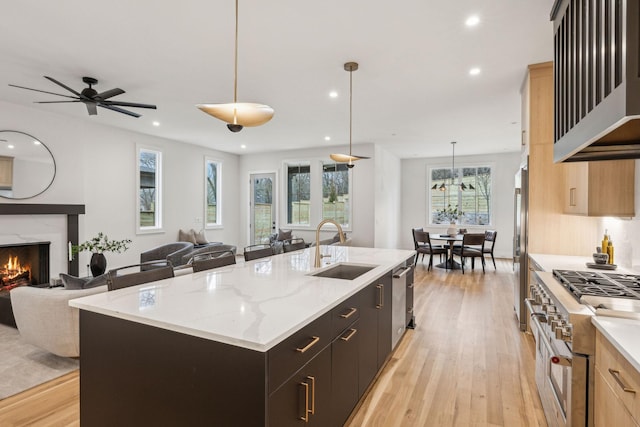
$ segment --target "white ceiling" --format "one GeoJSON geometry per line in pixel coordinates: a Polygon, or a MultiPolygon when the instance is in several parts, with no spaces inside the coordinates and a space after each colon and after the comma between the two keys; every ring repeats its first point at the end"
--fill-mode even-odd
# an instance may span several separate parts
{"type": "Polygon", "coordinates": [[[357,61],[361,68],[353,74],[353,143],[375,143],[402,158],[451,155],[451,140],[457,140],[456,155],[519,151],[520,138],[520,88],[528,64],[552,60],[552,25],[548,17],[554,0],[326,0],[313,2],[301,0],[240,0],[238,101],[266,103],[275,109],[275,118],[261,127],[246,128],[236,135],[228,131],[225,124],[195,108],[195,104],[233,102],[234,0],[183,0],[179,2],[142,0],[66,0],[62,1],[0,0],[3,15],[0,30],[0,100],[144,133],[205,146],[237,154],[333,145],[341,153],[348,142],[348,100],[349,74],[343,68],[344,62],[357,61]],[[143,115],[138,119],[103,109],[90,118],[83,104],[33,104],[62,98],[11,87],[9,83],[63,94],[65,90],[42,78],[45,74],[81,91],[83,75],[98,78],[97,92],[119,87],[127,91],[112,100],[157,104],[158,110],[131,109],[143,115]],[[473,29],[463,24],[470,14],[480,15],[481,23],[473,29]],[[467,72],[473,67],[481,67],[481,75],[471,77],[467,72]],[[333,99],[327,95],[335,89],[340,95],[333,99]]]}

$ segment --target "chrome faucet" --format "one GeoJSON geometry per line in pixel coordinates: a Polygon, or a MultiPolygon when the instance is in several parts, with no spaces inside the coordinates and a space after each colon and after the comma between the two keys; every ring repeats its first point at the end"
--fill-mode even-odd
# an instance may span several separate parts
{"type": "Polygon", "coordinates": [[[321,259],[324,257],[328,257],[331,255],[321,255],[320,253],[319,236],[320,230],[324,224],[328,223],[332,223],[337,227],[340,239],[340,243],[345,243],[345,236],[341,227],[337,222],[331,219],[325,219],[319,223],[316,230],[316,234],[315,238],[316,244],[315,256],[314,267],[317,268],[321,267],[321,259]]]}

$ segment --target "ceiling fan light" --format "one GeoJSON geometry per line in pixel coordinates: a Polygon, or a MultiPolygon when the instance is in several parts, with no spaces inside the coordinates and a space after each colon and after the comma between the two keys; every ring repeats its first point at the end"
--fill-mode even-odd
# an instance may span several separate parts
{"type": "Polygon", "coordinates": [[[439,190],[444,192],[446,189],[446,187],[444,183],[442,183],[439,188],[439,190]]]}
{"type": "Polygon", "coordinates": [[[274,110],[270,106],[256,103],[228,103],[224,104],[200,104],[196,105],[197,108],[206,113],[229,124],[233,124],[248,127],[258,126],[267,123],[274,116],[274,110]]]}

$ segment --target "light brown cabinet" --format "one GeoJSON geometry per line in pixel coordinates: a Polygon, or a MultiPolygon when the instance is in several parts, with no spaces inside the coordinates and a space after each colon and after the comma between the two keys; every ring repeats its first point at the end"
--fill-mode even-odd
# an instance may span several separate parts
{"type": "Polygon", "coordinates": [[[0,156],[0,189],[7,190],[12,189],[13,183],[13,157],[5,156],[0,156]]]}
{"type": "Polygon", "coordinates": [[[578,215],[631,217],[635,216],[634,201],[635,160],[612,160],[608,161],[580,162],[566,164],[565,196],[564,213],[578,215]]]}
{"type": "Polygon", "coordinates": [[[639,426],[640,414],[640,374],[614,347],[598,330],[596,334],[595,393],[594,399],[595,403],[594,413],[595,427],[616,426],[639,426]]]}

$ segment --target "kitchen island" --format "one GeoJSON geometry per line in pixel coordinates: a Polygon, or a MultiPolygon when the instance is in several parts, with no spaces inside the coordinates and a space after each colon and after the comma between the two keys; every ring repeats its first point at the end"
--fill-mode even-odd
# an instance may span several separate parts
{"type": "Polygon", "coordinates": [[[353,280],[347,280],[312,276],[331,267],[313,268],[313,250],[308,249],[73,300],[69,304],[80,309],[81,421],[82,426],[133,425],[205,425],[280,426],[304,424],[328,426],[342,424],[384,363],[391,350],[391,272],[414,257],[414,251],[331,246],[321,248],[331,265],[345,263],[374,267],[353,280]]]}

